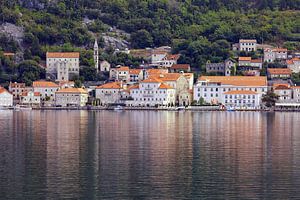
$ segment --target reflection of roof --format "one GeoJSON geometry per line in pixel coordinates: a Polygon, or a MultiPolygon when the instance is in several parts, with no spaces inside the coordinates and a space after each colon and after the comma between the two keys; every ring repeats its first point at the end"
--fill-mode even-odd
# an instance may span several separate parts
{"type": "Polygon", "coordinates": [[[96,89],[122,89],[122,86],[120,82],[109,82],[111,83],[107,83],[103,85],[96,87],[96,89]]]}
{"type": "Polygon", "coordinates": [[[253,95],[258,94],[256,92],[248,90],[234,90],[226,92],[224,94],[234,95],[235,94],[240,94],[253,95]]]}
{"type": "Polygon", "coordinates": [[[60,87],[58,85],[52,82],[46,81],[34,81],[33,83],[33,87],[40,87],[41,88],[50,87],[54,88],[55,87],[60,87]]]}
{"type": "Polygon", "coordinates": [[[215,83],[221,83],[222,85],[226,85],[245,86],[267,86],[267,78],[264,76],[201,76],[200,78],[199,76],[199,81],[205,81],[215,83]]]}
{"type": "Polygon", "coordinates": [[[62,89],[56,92],[57,93],[75,93],[85,94],[89,93],[85,90],[81,88],[64,88],[66,89],[62,89]]]}
{"type": "Polygon", "coordinates": [[[79,52],[47,52],[46,55],[47,58],[79,58],[79,52]]]}
{"type": "Polygon", "coordinates": [[[292,72],[291,69],[287,68],[268,68],[267,70],[269,74],[274,75],[283,75],[281,74],[287,75],[291,75],[292,72]]]}

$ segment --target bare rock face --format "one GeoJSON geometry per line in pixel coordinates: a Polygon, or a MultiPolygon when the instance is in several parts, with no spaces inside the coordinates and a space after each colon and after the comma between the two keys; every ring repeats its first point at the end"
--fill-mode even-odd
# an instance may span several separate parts
{"type": "Polygon", "coordinates": [[[4,34],[11,37],[21,46],[22,40],[23,42],[24,34],[24,28],[10,23],[5,23],[1,25],[0,26],[0,33],[4,34]]]}

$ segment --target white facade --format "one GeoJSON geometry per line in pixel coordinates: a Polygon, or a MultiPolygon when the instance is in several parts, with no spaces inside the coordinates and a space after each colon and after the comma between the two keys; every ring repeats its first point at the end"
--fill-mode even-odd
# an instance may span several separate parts
{"type": "Polygon", "coordinates": [[[21,83],[13,82],[15,83],[10,83],[9,87],[9,91],[12,95],[13,93],[13,98],[15,99],[19,99],[20,95],[23,92],[30,91],[34,90],[30,87],[26,87],[25,83],[21,83]]]}
{"type": "Polygon", "coordinates": [[[167,54],[166,52],[153,52],[151,55],[151,63],[155,65],[155,64],[159,64],[163,59],[164,58],[168,55],[167,54]]]}
{"type": "Polygon", "coordinates": [[[194,100],[198,102],[201,97],[208,103],[216,104],[223,103],[225,98],[225,93],[233,91],[251,91],[261,95],[267,92],[268,88],[267,85],[267,81],[266,77],[254,77],[232,76],[228,77],[208,76],[204,76],[199,79],[197,84],[194,87],[194,100]]]}
{"type": "Polygon", "coordinates": [[[300,71],[300,59],[298,58],[294,58],[290,60],[287,60],[287,67],[292,70],[293,73],[299,73],[300,71]]]}
{"type": "Polygon", "coordinates": [[[52,82],[44,81],[37,81],[33,82],[33,91],[36,92],[40,93],[41,97],[41,100],[44,101],[48,98],[50,99],[48,100],[54,100],[55,96],[55,92],[59,90],[59,86],[52,82]]]}
{"type": "Polygon", "coordinates": [[[100,71],[103,72],[109,72],[111,67],[110,63],[106,61],[102,61],[101,63],[100,61],[100,71]]]}
{"type": "Polygon", "coordinates": [[[261,98],[262,94],[251,91],[247,90],[249,91],[243,90],[245,91],[233,91],[225,92],[222,96],[222,105],[223,105],[228,108],[240,108],[238,109],[247,108],[253,108],[251,109],[259,108],[261,103],[261,98]]]}
{"type": "Polygon", "coordinates": [[[32,105],[32,104],[36,105],[40,105],[41,101],[41,98],[40,93],[31,91],[27,92],[23,92],[20,97],[20,103],[23,104],[28,104],[32,105]]]}
{"type": "Polygon", "coordinates": [[[268,48],[264,50],[264,62],[274,62],[276,59],[281,60],[286,60],[288,55],[287,54],[287,49],[278,49],[280,48],[272,49],[268,48]]]}
{"type": "Polygon", "coordinates": [[[247,40],[241,39],[239,42],[239,49],[240,51],[244,51],[249,52],[258,50],[257,49],[257,40],[247,40]]]}
{"type": "Polygon", "coordinates": [[[98,73],[99,67],[99,52],[97,40],[95,40],[94,47],[94,58],[95,68],[97,71],[98,73]]]}
{"type": "Polygon", "coordinates": [[[64,53],[56,52],[47,52],[46,59],[46,67],[47,77],[54,79],[58,81],[68,81],[71,75],[79,75],[79,53],[77,52],[68,52],[64,53]]]}
{"type": "Polygon", "coordinates": [[[8,107],[13,106],[13,95],[10,93],[5,89],[0,87],[0,106],[3,107],[8,107]]]}
{"type": "Polygon", "coordinates": [[[141,106],[145,107],[164,106],[174,106],[175,104],[175,89],[155,79],[150,78],[140,83],[137,87],[133,88],[130,90],[130,94],[133,99],[133,100],[129,102],[130,106],[141,106]]]}
{"type": "Polygon", "coordinates": [[[88,101],[88,92],[81,88],[65,88],[67,89],[62,89],[56,92],[55,95],[55,104],[58,106],[64,106],[62,107],[71,106],[78,106],[80,107],[85,106],[88,101]]]}
{"type": "Polygon", "coordinates": [[[100,99],[100,104],[103,105],[108,105],[113,104],[120,103],[121,95],[121,94],[123,90],[122,84],[119,82],[111,82],[113,83],[108,83],[101,86],[98,86],[96,89],[96,98],[99,99],[100,99]]]}

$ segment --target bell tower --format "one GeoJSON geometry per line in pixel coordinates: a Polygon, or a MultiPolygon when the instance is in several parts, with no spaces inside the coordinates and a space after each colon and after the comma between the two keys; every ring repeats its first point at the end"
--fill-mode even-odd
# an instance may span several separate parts
{"type": "Polygon", "coordinates": [[[94,48],[94,59],[95,67],[98,73],[99,67],[99,51],[98,46],[97,39],[95,39],[94,48]]]}

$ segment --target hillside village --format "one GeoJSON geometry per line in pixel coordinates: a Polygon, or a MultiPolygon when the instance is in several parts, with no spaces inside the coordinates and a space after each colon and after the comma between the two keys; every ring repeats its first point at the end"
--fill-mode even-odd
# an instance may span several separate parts
{"type": "MultiPolygon", "coordinates": [[[[138,49],[132,50],[126,49],[122,52],[137,57],[142,57],[144,61],[136,68],[120,65],[113,67],[109,62],[99,59],[99,49],[97,40],[95,40],[93,51],[94,62],[96,71],[106,75],[106,80],[101,82],[90,82],[79,85],[72,80],[79,75],[80,52],[47,52],[45,61],[46,79],[35,81],[29,86],[20,82],[10,82],[8,89],[1,87],[0,98],[0,107],[11,107],[17,105],[28,106],[36,108],[53,108],[68,107],[83,108],[87,106],[98,108],[109,108],[117,106],[124,106],[132,108],[167,108],[197,106],[218,106],[223,109],[260,109],[264,108],[263,98],[271,93],[276,94],[277,104],[282,108],[298,108],[300,104],[300,88],[292,80],[292,73],[300,73],[300,53],[288,51],[284,48],[273,47],[269,45],[258,44],[256,40],[250,39],[240,39],[238,43],[232,44],[232,48],[236,55],[219,63],[207,62],[205,66],[206,72],[199,75],[189,64],[178,63],[181,54],[172,54],[171,47],[165,46],[157,48],[138,49]]],[[[14,52],[5,52],[4,56],[14,60],[14,52]]]]}

